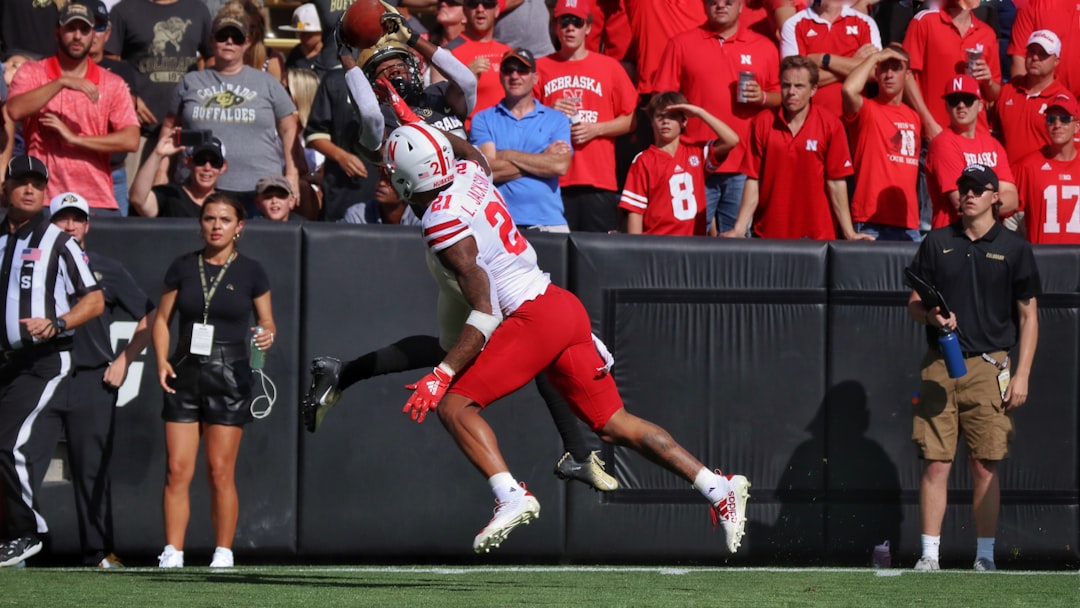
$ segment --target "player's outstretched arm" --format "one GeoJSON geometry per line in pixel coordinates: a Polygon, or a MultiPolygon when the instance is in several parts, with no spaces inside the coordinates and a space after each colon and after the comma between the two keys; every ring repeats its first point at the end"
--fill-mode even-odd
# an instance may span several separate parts
{"type": "Polygon", "coordinates": [[[447,131],[440,131],[446,136],[450,143],[454,154],[456,158],[463,160],[473,161],[479,164],[484,170],[486,174],[491,175],[491,168],[484,154],[475,146],[471,143],[447,131]]]}

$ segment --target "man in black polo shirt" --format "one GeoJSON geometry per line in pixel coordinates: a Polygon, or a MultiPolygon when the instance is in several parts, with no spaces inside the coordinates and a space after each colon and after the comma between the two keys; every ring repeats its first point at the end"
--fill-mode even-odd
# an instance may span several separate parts
{"type": "Polygon", "coordinates": [[[1036,297],[1041,293],[1039,275],[1030,244],[995,221],[999,182],[992,169],[978,164],[968,166],[957,181],[960,221],[928,233],[909,269],[939,289],[952,314],[944,316],[940,307],[929,308],[914,290],[908,302],[908,315],[924,324],[931,349],[924,358],[919,401],[915,409],[913,437],[924,463],[920,494],[923,552],[915,570],[938,570],[941,529],[947,503],[947,483],[960,432],[965,438],[973,484],[973,504],[977,541],[974,570],[995,570],[993,551],[1000,497],[997,463],[1007,456],[1013,433],[1010,411],[1025,404],[1038,334],[1036,297]],[[968,372],[961,378],[949,378],[943,358],[936,348],[940,328],[957,331],[968,372]],[[1016,361],[1009,379],[1009,351],[1016,345],[1016,361]]]}
{"type": "Polygon", "coordinates": [[[7,215],[0,238],[3,256],[0,268],[0,283],[7,291],[0,303],[4,324],[0,331],[0,479],[2,486],[3,529],[0,536],[0,567],[13,566],[42,550],[40,535],[49,532],[44,518],[36,511],[34,501],[35,479],[41,478],[34,465],[47,461],[53,447],[34,425],[40,414],[67,390],[67,379],[73,366],[71,353],[73,330],[103,312],[104,298],[77,243],[46,219],[43,208],[48,171],[41,159],[26,155],[13,158],[8,164],[5,190],[7,215]]]}

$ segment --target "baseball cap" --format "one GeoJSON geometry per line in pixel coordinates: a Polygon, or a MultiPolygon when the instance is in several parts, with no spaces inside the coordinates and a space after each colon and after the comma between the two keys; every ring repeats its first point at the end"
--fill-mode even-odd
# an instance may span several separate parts
{"type": "Polygon", "coordinates": [[[219,13],[213,22],[212,29],[212,33],[215,34],[224,29],[229,27],[234,28],[243,33],[246,38],[249,34],[249,25],[243,18],[237,15],[229,13],[219,13]]]}
{"type": "Polygon", "coordinates": [[[305,3],[297,7],[292,14],[292,20],[290,25],[279,27],[279,30],[301,32],[321,32],[321,23],[318,17],[317,10],[314,4],[310,3],[305,3]]]}
{"type": "Polygon", "coordinates": [[[107,30],[110,24],[109,17],[109,10],[105,3],[101,0],[92,0],[89,4],[94,18],[94,29],[98,32],[103,32],[107,30]]]}
{"type": "Polygon", "coordinates": [[[986,166],[981,164],[971,164],[966,167],[956,182],[958,187],[964,183],[968,183],[975,184],[984,188],[990,188],[996,192],[999,188],[999,181],[997,176],[993,170],[986,166]]]}
{"type": "Polygon", "coordinates": [[[1059,38],[1053,31],[1044,29],[1035,31],[1031,34],[1027,41],[1027,47],[1036,44],[1043,48],[1048,54],[1061,57],[1062,44],[1059,38]]]}
{"type": "Polygon", "coordinates": [[[516,59],[525,65],[529,70],[536,70],[536,61],[534,55],[527,49],[519,47],[506,52],[501,59],[500,65],[504,64],[511,59],[516,59]]]}
{"type": "Polygon", "coordinates": [[[27,175],[34,174],[41,176],[47,181],[49,176],[48,170],[45,164],[39,159],[33,156],[25,155],[12,157],[8,164],[7,173],[8,178],[19,178],[27,175]]]}
{"type": "Polygon", "coordinates": [[[218,137],[210,137],[212,138],[208,141],[192,148],[190,154],[192,158],[204,152],[211,153],[221,160],[225,160],[225,149],[224,145],[218,137]]]}
{"type": "Polygon", "coordinates": [[[943,98],[956,94],[967,94],[974,95],[981,99],[981,95],[978,84],[971,76],[964,74],[959,75],[955,75],[947,82],[945,90],[942,96],[943,98]]]}
{"type": "Polygon", "coordinates": [[[288,180],[284,177],[279,175],[262,177],[256,183],[255,191],[257,195],[264,194],[266,190],[273,188],[278,188],[283,190],[291,196],[293,194],[291,186],[288,180]]]}
{"type": "Polygon", "coordinates": [[[81,20],[92,26],[95,24],[95,15],[88,3],[81,2],[69,2],[59,13],[58,24],[62,26],[76,20],[81,20]]]}
{"type": "Polygon", "coordinates": [[[564,15],[571,15],[576,16],[582,19],[587,19],[590,13],[592,0],[558,0],[555,5],[553,12],[555,19],[564,15]]]}
{"type": "Polygon", "coordinates": [[[1070,95],[1066,93],[1060,93],[1051,99],[1046,109],[1057,108],[1062,110],[1067,114],[1075,117],[1080,116],[1080,112],[1076,100],[1070,95]]]}
{"type": "Polygon", "coordinates": [[[83,212],[88,218],[90,214],[89,206],[85,198],[78,194],[73,192],[64,192],[54,197],[50,203],[50,212],[53,217],[60,212],[67,209],[76,209],[83,212]]]}

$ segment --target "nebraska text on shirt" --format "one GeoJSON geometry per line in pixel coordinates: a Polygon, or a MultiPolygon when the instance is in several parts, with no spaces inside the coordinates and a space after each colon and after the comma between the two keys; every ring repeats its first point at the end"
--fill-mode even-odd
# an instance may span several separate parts
{"type": "Polygon", "coordinates": [[[587,89],[602,97],[602,83],[588,76],[568,75],[554,78],[544,84],[544,93],[545,97],[550,95],[555,91],[562,89],[571,88],[587,89]]]}

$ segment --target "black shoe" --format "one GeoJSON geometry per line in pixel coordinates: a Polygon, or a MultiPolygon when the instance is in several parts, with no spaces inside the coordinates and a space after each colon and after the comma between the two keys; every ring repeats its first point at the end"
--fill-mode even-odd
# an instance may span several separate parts
{"type": "Polygon", "coordinates": [[[314,433],[319,427],[328,410],[334,406],[340,400],[342,393],[338,386],[342,365],[341,361],[332,357],[319,357],[313,360],[310,368],[312,376],[311,384],[300,405],[300,410],[302,421],[308,432],[314,433]]]}
{"type": "Polygon", "coordinates": [[[37,554],[42,548],[42,542],[35,537],[28,536],[17,538],[0,545],[0,567],[6,567],[15,566],[24,560],[37,554]]]}

